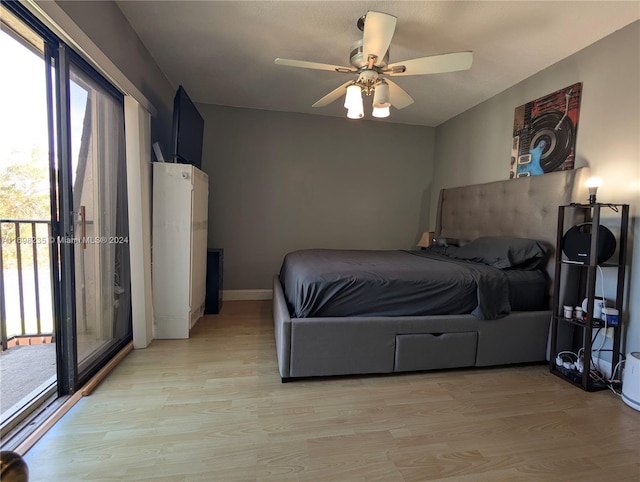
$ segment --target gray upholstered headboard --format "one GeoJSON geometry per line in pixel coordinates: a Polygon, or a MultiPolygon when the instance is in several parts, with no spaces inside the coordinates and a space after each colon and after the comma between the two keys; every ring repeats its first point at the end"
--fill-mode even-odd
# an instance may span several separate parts
{"type": "Polygon", "coordinates": [[[435,231],[436,235],[467,240],[472,240],[482,236],[508,236],[529,238],[541,241],[549,248],[550,254],[547,272],[553,278],[558,206],[576,202],[586,202],[588,197],[584,185],[589,172],[587,167],[573,170],[552,172],[547,174],[467,186],[443,189],[440,194],[435,231]]]}

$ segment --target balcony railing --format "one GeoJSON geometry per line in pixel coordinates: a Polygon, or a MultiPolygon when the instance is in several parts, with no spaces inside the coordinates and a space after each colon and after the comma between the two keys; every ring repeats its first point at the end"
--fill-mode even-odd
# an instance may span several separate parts
{"type": "Polygon", "coordinates": [[[50,267],[51,225],[49,220],[10,219],[0,219],[0,337],[2,352],[15,345],[49,343],[53,341],[52,288],[52,272],[50,267]]]}

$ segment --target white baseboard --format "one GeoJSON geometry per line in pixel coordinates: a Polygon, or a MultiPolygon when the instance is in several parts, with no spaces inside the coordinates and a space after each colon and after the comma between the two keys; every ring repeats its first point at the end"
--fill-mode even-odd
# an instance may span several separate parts
{"type": "Polygon", "coordinates": [[[262,290],[222,290],[222,297],[223,301],[230,301],[253,300],[268,300],[272,299],[272,289],[264,289],[262,290]]]}

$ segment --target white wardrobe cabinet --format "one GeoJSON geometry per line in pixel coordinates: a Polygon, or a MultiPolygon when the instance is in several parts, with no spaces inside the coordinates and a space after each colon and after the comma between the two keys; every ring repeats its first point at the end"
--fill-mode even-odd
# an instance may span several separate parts
{"type": "Polygon", "coordinates": [[[154,315],[153,338],[188,338],[190,330],[204,313],[206,287],[208,200],[208,175],[189,164],[165,163],[153,163],[153,198],[152,241],[152,278],[154,315]]]}

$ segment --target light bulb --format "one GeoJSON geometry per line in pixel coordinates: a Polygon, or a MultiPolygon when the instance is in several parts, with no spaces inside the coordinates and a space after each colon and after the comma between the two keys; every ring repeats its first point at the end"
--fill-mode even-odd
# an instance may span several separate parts
{"type": "Polygon", "coordinates": [[[589,204],[596,204],[596,194],[598,189],[602,184],[602,179],[596,177],[592,177],[587,180],[585,184],[588,189],[589,193],[589,198],[588,200],[589,204]]]}

